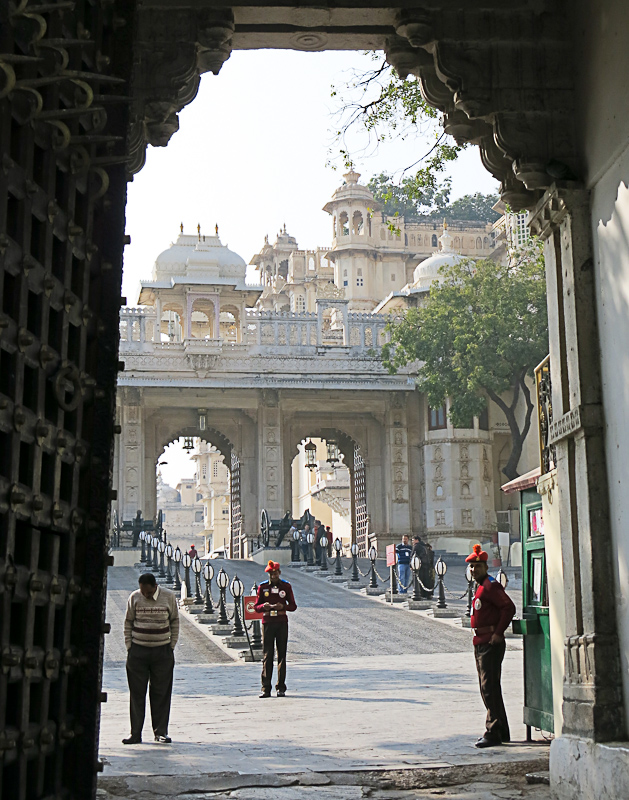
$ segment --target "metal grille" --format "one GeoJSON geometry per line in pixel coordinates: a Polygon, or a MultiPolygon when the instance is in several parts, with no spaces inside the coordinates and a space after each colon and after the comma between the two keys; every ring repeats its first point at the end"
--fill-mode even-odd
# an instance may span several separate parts
{"type": "Polygon", "coordinates": [[[231,456],[230,487],[231,525],[230,554],[231,558],[242,558],[242,540],[241,498],[240,491],[240,462],[238,457],[232,452],[231,456]]]}
{"type": "Polygon", "coordinates": [[[365,464],[361,454],[359,445],[354,445],[354,508],[355,540],[359,549],[358,555],[362,557],[366,557],[368,548],[368,516],[367,509],[365,464]]]}
{"type": "Polygon", "coordinates": [[[545,474],[553,469],[556,463],[556,447],[549,442],[550,427],[553,421],[551,372],[550,367],[550,356],[547,356],[535,369],[536,388],[538,419],[539,451],[541,472],[545,474]]]}
{"type": "Polygon", "coordinates": [[[132,31],[123,18],[133,9],[121,10],[116,2],[14,0],[0,3],[0,602],[0,750],[2,754],[1,800],[92,797],[95,791],[103,641],[108,518],[122,249],[124,238],[126,97],[132,31]]]}

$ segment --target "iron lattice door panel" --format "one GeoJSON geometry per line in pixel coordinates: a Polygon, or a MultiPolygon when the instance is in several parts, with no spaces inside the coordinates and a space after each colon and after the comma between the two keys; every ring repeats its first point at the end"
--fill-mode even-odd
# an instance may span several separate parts
{"type": "Polygon", "coordinates": [[[355,540],[359,550],[358,555],[366,558],[368,549],[368,520],[366,486],[366,478],[365,463],[362,457],[359,446],[355,444],[354,451],[354,508],[355,540]]]}
{"type": "Polygon", "coordinates": [[[0,690],[1,800],[92,797],[95,791],[101,679],[111,462],[126,181],[124,164],[127,123],[133,4],[96,0],[53,1],[4,0],[0,4],[0,690]]]}
{"type": "Polygon", "coordinates": [[[230,551],[230,556],[237,559],[243,557],[242,548],[242,525],[240,463],[239,459],[233,452],[231,455],[230,488],[231,526],[230,551]]]}

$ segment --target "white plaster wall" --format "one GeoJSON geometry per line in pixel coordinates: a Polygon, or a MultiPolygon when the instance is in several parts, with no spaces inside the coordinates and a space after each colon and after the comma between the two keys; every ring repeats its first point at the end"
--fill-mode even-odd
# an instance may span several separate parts
{"type": "Polygon", "coordinates": [[[584,149],[587,186],[592,190],[592,224],[603,386],[607,464],[610,493],[611,524],[616,556],[614,567],[618,599],[617,609],[624,685],[626,722],[629,728],[629,519],[629,472],[627,465],[629,449],[629,262],[629,92],[627,42],[629,38],[629,17],[625,0],[591,0],[578,5],[577,32],[583,51],[578,64],[577,84],[581,89],[581,127],[579,133],[584,149]]]}

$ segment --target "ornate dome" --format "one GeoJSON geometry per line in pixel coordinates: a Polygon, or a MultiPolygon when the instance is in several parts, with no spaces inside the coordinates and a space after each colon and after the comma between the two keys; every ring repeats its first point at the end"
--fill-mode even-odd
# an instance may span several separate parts
{"type": "Polygon", "coordinates": [[[412,288],[428,291],[432,283],[436,280],[441,281],[443,276],[440,273],[440,268],[447,265],[454,265],[465,258],[454,251],[452,246],[453,238],[449,233],[447,229],[447,223],[444,221],[443,233],[439,239],[442,249],[423,261],[414,270],[412,288]]]}
{"type": "Polygon", "coordinates": [[[246,264],[243,258],[222,244],[219,238],[217,225],[215,236],[202,235],[199,228],[197,235],[185,235],[182,231],[175,242],[157,257],[153,271],[153,279],[158,280],[174,276],[196,276],[240,278],[244,281],[246,270],[246,264]]]}
{"type": "Polygon", "coordinates": [[[176,489],[173,488],[164,482],[160,471],[157,476],[156,484],[158,505],[161,503],[167,503],[180,502],[180,496],[176,489]]]}
{"type": "Polygon", "coordinates": [[[345,180],[344,184],[335,190],[331,200],[322,209],[330,214],[340,204],[349,204],[360,201],[364,204],[368,205],[371,210],[378,210],[382,207],[380,203],[374,199],[373,192],[366,186],[358,183],[360,174],[352,170],[343,176],[345,180]]]}

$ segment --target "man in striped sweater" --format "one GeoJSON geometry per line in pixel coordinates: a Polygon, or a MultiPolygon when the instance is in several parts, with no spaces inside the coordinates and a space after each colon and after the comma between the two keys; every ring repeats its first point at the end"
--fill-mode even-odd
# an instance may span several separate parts
{"type": "Polygon", "coordinates": [[[124,744],[141,743],[145,714],[146,691],[148,685],[153,730],[156,742],[171,743],[171,738],[167,735],[173,682],[174,652],[179,633],[179,621],[177,600],[174,593],[157,585],[153,574],[147,573],[139,577],[139,589],[133,592],[128,600],[124,626],[125,644],[128,652],[126,665],[130,697],[131,736],[122,740],[124,744]]]}

